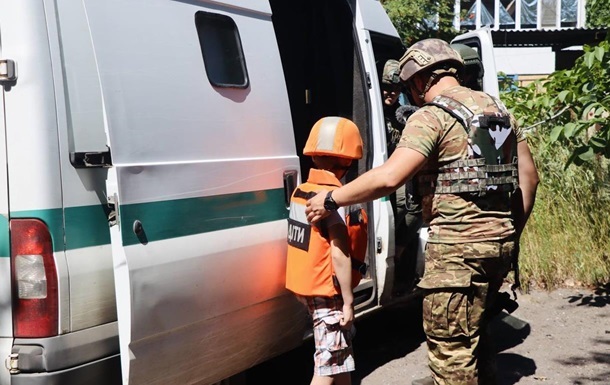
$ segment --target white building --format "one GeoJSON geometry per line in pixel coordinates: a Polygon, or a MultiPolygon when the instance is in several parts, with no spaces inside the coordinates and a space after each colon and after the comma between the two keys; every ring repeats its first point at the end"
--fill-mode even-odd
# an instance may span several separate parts
{"type": "Polygon", "coordinates": [[[456,0],[454,26],[458,29],[472,29],[488,26],[492,31],[497,70],[509,75],[516,75],[521,81],[547,75],[555,70],[570,67],[575,59],[582,53],[582,45],[604,40],[606,29],[585,29],[585,8],[586,0],[456,0]]]}

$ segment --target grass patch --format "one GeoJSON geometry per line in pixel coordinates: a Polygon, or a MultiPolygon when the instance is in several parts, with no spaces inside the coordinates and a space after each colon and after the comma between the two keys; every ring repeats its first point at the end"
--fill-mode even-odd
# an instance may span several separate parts
{"type": "Polygon", "coordinates": [[[532,132],[529,139],[533,155],[538,168],[541,180],[534,209],[523,235],[521,244],[520,267],[522,286],[526,291],[531,287],[550,289],[563,286],[602,286],[610,281],[610,217],[608,213],[610,206],[610,193],[609,162],[602,157],[584,165],[564,167],[571,152],[570,148],[547,144],[545,133],[539,132],[532,132]]]}

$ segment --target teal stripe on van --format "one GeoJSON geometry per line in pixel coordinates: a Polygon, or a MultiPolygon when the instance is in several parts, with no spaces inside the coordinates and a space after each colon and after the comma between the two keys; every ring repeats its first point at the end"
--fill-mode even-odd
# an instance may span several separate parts
{"type": "Polygon", "coordinates": [[[122,205],[120,209],[122,238],[125,246],[174,238],[280,220],[288,218],[288,210],[285,205],[284,188],[269,190],[257,191],[206,197],[126,205],[122,205]],[[144,231],[140,239],[134,232],[133,227],[136,220],[140,221],[144,231]]]}
{"type": "MultiPolygon", "coordinates": [[[[125,245],[140,244],[141,240],[133,233],[133,222],[138,219],[143,225],[146,241],[150,242],[207,232],[244,226],[288,218],[288,211],[285,206],[283,189],[270,190],[240,193],[216,196],[127,205],[121,207],[123,241],[125,245]]],[[[64,233],[62,209],[34,210],[11,212],[11,218],[38,218],[48,226],[53,242],[54,252],[110,244],[110,237],[106,211],[102,205],[90,206],[70,207],[65,210],[66,231],[64,244],[64,233]]],[[[8,257],[10,253],[8,223],[5,217],[0,217],[0,257],[8,257]]]]}
{"type": "Polygon", "coordinates": [[[64,231],[62,209],[58,208],[45,210],[32,210],[12,212],[10,218],[35,218],[39,219],[45,223],[49,229],[52,238],[54,251],[60,251],[102,245],[110,243],[110,237],[107,219],[107,216],[102,205],[92,205],[88,206],[70,207],[65,209],[66,233],[64,242],[64,231]]]}
{"type": "Polygon", "coordinates": [[[0,216],[0,257],[9,257],[10,250],[9,249],[9,238],[8,221],[5,216],[0,216]]]}

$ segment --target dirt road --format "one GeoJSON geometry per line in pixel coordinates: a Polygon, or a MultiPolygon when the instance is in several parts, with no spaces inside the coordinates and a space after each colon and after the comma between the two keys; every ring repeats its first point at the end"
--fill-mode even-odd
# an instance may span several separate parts
{"type": "MultiPolygon", "coordinates": [[[[536,291],[519,296],[519,308],[510,316],[506,314],[499,316],[493,324],[498,354],[499,385],[569,385],[610,384],[610,285],[595,291],[584,289],[561,289],[550,292],[536,291]]],[[[357,370],[353,376],[353,385],[409,385],[412,380],[427,375],[425,338],[422,331],[420,304],[414,303],[403,307],[391,309],[357,321],[358,333],[354,342],[357,370]]],[[[252,369],[247,375],[248,383],[285,384],[295,385],[308,384],[311,377],[311,344],[306,342],[303,347],[252,369]]]]}

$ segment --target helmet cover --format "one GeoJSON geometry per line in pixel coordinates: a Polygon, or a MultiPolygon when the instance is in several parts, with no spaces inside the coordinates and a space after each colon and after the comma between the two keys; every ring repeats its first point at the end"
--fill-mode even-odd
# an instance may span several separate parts
{"type": "Polygon", "coordinates": [[[419,41],[412,45],[402,57],[399,62],[400,68],[400,80],[406,82],[419,72],[429,68],[435,67],[439,64],[443,63],[450,67],[454,68],[459,71],[463,70],[464,62],[460,55],[446,42],[440,39],[431,38],[419,41]]]}
{"type": "Polygon", "coordinates": [[[351,159],[361,159],[363,144],[358,127],[350,120],[346,118],[330,116],[322,118],[315,123],[311,131],[303,151],[304,155],[311,156],[332,156],[351,159]]]}
{"type": "Polygon", "coordinates": [[[392,59],[386,61],[383,70],[382,79],[382,83],[386,85],[395,85],[400,84],[400,76],[399,61],[392,59]]]}

